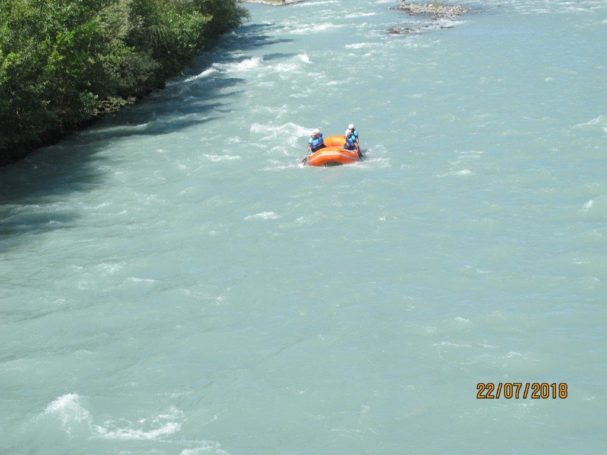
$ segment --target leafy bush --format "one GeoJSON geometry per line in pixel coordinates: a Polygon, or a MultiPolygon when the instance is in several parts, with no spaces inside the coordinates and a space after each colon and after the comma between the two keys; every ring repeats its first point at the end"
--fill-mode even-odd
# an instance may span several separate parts
{"type": "Polygon", "coordinates": [[[74,128],[81,123],[107,110],[113,110],[130,100],[162,86],[167,78],[178,73],[198,51],[207,47],[221,34],[239,25],[246,13],[237,0],[0,0],[0,163],[10,161],[20,154],[74,128]]]}

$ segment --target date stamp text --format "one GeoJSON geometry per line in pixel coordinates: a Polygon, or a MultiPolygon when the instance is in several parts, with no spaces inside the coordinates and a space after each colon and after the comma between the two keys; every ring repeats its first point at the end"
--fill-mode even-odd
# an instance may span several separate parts
{"type": "Polygon", "coordinates": [[[488,382],[486,383],[477,383],[476,387],[477,391],[476,396],[477,399],[555,399],[566,399],[568,396],[568,383],[562,383],[514,382],[498,383],[488,382]]]}

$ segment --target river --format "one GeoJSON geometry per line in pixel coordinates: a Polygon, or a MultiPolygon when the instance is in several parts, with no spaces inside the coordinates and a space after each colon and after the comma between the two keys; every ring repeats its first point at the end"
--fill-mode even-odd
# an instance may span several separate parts
{"type": "Polygon", "coordinates": [[[223,455],[312,454],[598,454],[607,452],[607,306],[607,102],[607,6],[603,0],[493,0],[471,5],[469,14],[452,19],[413,18],[391,8],[393,1],[333,0],[307,2],[281,8],[250,4],[251,19],[164,90],[0,172],[0,454],[219,454],[223,455]],[[340,134],[351,121],[357,125],[367,160],[353,165],[327,168],[301,167],[309,129],[319,127],[327,134],[340,134]],[[476,399],[478,383],[567,383],[567,399],[476,399]],[[388,35],[392,26],[409,27],[413,34],[388,35]]]}

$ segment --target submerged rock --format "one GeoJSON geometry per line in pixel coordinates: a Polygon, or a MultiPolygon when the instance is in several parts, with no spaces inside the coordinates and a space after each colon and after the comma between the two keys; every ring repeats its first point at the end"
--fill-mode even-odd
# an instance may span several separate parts
{"type": "Polygon", "coordinates": [[[421,34],[426,32],[438,30],[439,29],[451,28],[454,26],[451,24],[429,24],[431,25],[409,26],[393,26],[387,29],[387,33],[391,35],[412,35],[421,34]]]}
{"type": "Polygon", "coordinates": [[[462,5],[446,5],[438,2],[434,2],[426,4],[420,4],[403,1],[395,8],[413,15],[421,15],[430,16],[434,18],[445,18],[459,16],[466,13],[467,11],[462,5]]]}

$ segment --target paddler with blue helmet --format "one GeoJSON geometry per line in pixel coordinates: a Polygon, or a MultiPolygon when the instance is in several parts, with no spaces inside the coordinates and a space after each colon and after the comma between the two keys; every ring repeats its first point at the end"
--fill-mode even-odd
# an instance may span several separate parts
{"type": "Polygon", "coordinates": [[[310,154],[315,152],[320,149],[325,147],[323,136],[319,128],[315,128],[312,132],[308,141],[308,145],[310,152],[310,154]]]}

